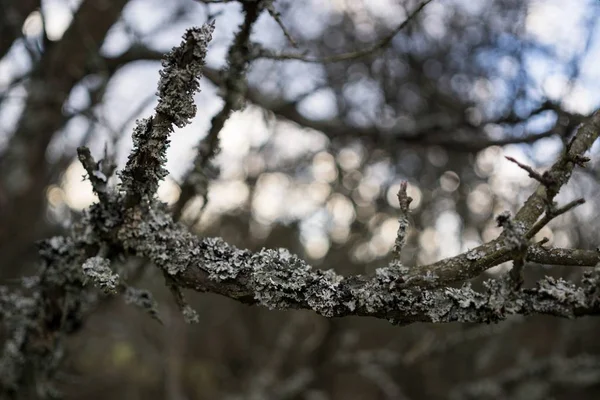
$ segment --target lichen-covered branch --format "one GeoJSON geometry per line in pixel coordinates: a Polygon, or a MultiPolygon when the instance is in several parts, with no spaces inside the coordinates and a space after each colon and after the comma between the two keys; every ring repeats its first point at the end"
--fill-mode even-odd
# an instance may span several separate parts
{"type": "MultiPolygon", "coordinates": [[[[71,18],[67,21],[60,39],[48,41],[41,48],[34,50],[33,58],[25,57],[26,63],[19,66],[19,73],[23,80],[23,107],[14,115],[19,117],[11,134],[2,133],[3,140],[7,140],[0,151],[0,254],[3,277],[18,276],[30,249],[30,243],[52,234],[52,226],[45,217],[47,208],[46,188],[57,181],[56,166],[46,155],[58,133],[65,125],[68,119],[64,108],[74,88],[85,86],[82,79],[90,74],[89,68],[100,68],[96,61],[102,60],[99,56],[105,38],[129,0],[87,0],[73,3],[71,18]]],[[[46,15],[45,5],[39,14],[36,9],[41,4],[40,0],[24,0],[20,1],[0,1],[0,55],[11,47],[23,56],[21,48],[32,40],[22,30],[23,23],[29,17],[46,15]]],[[[3,80],[11,77],[3,72],[3,80]]]]}
{"type": "Polygon", "coordinates": [[[64,355],[62,346],[64,336],[78,330],[81,326],[84,318],[98,298],[98,293],[85,286],[81,266],[86,257],[85,252],[86,246],[85,242],[76,242],[69,238],[55,237],[39,243],[39,253],[42,259],[42,266],[40,274],[32,278],[24,278],[22,291],[10,291],[0,286],[0,314],[7,337],[0,360],[0,398],[13,398],[17,395],[25,397],[29,392],[36,398],[55,398],[55,390],[52,385],[53,377],[64,355]]]}
{"type": "MultiPolygon", "coordinates": [[[[600,134],[600,109],[591,115],[579,128],[564,152],[548,171],[544,173],[545,184],[540,183],[525,203],[517,212],[513,221],[520,231],[525,232],[529,231],[547,208],[548,203],[552,201],[562,186],[567,183],[576,165],[582,165],[583,154],[589,150],[600,134]]],[[[491,267],[505,261],[511,260],[510,254],[511,250],[504,245],[505,237],[504,233],[500,238],[479,246],[467,252],[454,257],[445,259],[430,265],[417,267],[410,270],[404,280],[412,285],[418,284],[427,286],[458,282],[475,277],[491,267]]],[[[526,258],[531,261],[536,261],[529,258],[529,249],[526,258]]],[[[542,229],[538,224],[535,229],[542,229]]]]}
{"type": "MultiPolygon", "coordinates": [[[[108,227],[114,220],[110,213],[119,214],[118,207],[112,211],[97,203],[90,212],[90,219],[84,223],[98,226],[96,232],[104,231],[103,240],[122,247],[124,251],[149,259],[166,274],[177,287],[220,294],[247,304],[257,304],[274,309],[308,309],[327,317],[339,317],[353,315],[383,318],[397,324],[404,324],[418,321],[441,322],[488,322],[501,320],[510,315],[539,313],[567,317],[600,314],[600,300],[598,289],[600,282],[600,270],[588,271],[578,286],[563,280],[547,277],[538,282],[534,289],[517,289],[507,277],[486,281],[484,290],[476,291],[467,284],[460,288],[441,287],[428,289],[418,286],[403,288],[396,284],[402,277],[403,271],[393,267],[379,268],[373,276],[341,276],[333,271],[313,269],[304,261],[284,249],[264,249],[256,253],[238,249],[217,238],[200,239],[175,223],[163,210],[151,208],[148,214],[130,213],[121,226],[112,230],[108,227]]],[[[595,262],[600,261],[597,254],[595,262]]]]}
{"type": "Polygon", "coordinates": [[[164,167],[166,160],[166,150],[169,143],[169,138],[174,126],[181,128],[189,123],[190,119],[194,117],[196,112],[193,96],[199,89],[199,78],[201,77],[208,44],[211,39],[214,25],[206,24],[199,28],[189,29],[184,36],[184,40],[179,47],[175,47],[163,60],[163,68],[160,72],[160,80],[157,94],[159,98],[155,116],[145,119],[139,120],[133,134],[134,147],[129,157],[127,164],[121,174],[121,187],[126,195],[126,204],[130,207],[138,204],[143,201],[150,202],[157,191],[159,182],[168,174],[164,167]]]}
{"type": "Polygon", "coordinates": [[[586,151],[589,150],[600,134],[600,110],[596,110],[589,118],[578,130],[573,139],[569,144],[562,155],[558,160],[545,174],[551,182],[551,185],[539,184],[537,188],[531,195],[517,213],[515,217],[515,221],[521,223],[528,229],[535,223],[545,210],[547,201],[552,201],[560,189],[570,178],[573,170],[576,165],[581,165],[581,158],[586,151]]]}
{"type": "Polygon", "coordinates": [[[513,261],[513,266],[509,275],[518,288],[523,284],[523,269],[525,265],[528,243],[528,241],[525,236],[525,233],[520,225],[514,224],[508,212],[502,212],[496,219],[498,226],[503,228],[502,237],[504,239],[505,245],[511,252],[511,258],[513,261]]]}
{"type": "Polygon", "coordinates": [[[395,242],[394,247],[392,251],[394,256],[393,263],[400,265],[400,258],[401,252],[406,240],[406,235],[409,225],[409,221],[408,216],[410,204],[412,202],[412,198],[407,195],[407,181],[401,183],[401,185],[397,195],[400,209],[399,225],[395,242]]]}

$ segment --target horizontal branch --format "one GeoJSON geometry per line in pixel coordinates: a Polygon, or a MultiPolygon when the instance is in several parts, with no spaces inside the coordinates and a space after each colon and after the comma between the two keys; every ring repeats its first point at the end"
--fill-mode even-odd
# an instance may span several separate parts
{"type": "MultiPolygon", "coordinates": [[[[464,281],[478,276],[486,270],[512,259],[512,249],[504,245],[504,238],[499,238],[461,254],[438,261],[432,264],[413,267],[404,275],[398,285],[404,287],[418,286],[429,287],[434,287],[446,284],[464,281]]],[[[527,249],[526,258],[529,262],[550,265],[590,267],[595,266],[600,260],[600,253],[593,250],[555,248],[548,249],[538,245],[530,245],[527,249]]]]}
{"type": "MultiPolygon", "coordinates": [[[[551,201],[563,185],[567,183],[575,166],[585,152],[589,150],[600,134],[600,109],[586,120],[576,133],[567,149],[544,175],[551,184],[539,184],[535,191],[517,212],[513,223],[524,233],[530,229],[547,208],[547,204],[551,201]]],[[[406,282],[411,282],[415,280],[421,284],[436,285],[443,283],[456,282],[475,277],[492,266],[511,259],[511,250],[504,245],[505,238],[504,234],[497,239],[482,245],[466,253],[440,261],[434,264],[412,268],[406,282]]],[[[528,250],[527,259],[535,262],[535,258],[530,258],[528,250]]],[[[568,257],[564,257],[564,261],[568,261],[568,257]]],[[[536,225],[536,229],[542,227],[536,225]]]]}
{"type": "MultiPolygon", "coordinates": [[[[504,279],[486,281],[486,290],[477,293],[467,285],[459,289],[447,287],[424,289],[416,279],[404,287],[397,284],[406,281],[408,270],[396,267],[381,268],[372,276],[359,276],[344,277],[331,270],[312,269],[307,263],[284,249],[264,249],[256,253],[238,249],[217,238],[199,238],[173,222],[168,215],[156,211],[145,217],[131,215],[115,233],[106,237],[129,252],[148,258],[172,278],[179,287],[219,294],[247,304],[257,304],[273,309],[307,309],[327,317],[339,317],[352,315],[377,317],[401,324],[418,321],[441,322],[488,322],[503,319],[512,314],[540,313],[568,317],[600,313],[600,305],[595,297],[586,295],[593,286],[598,284],[599,274],[587,275],[580,287],[564,281],[546,277],[533,289],[516,289],[504,279]]],[[[600,253],[557,249],[550,251],[534,250],[530,251],[531,260],[563,261],[577,265],[583,263],[571,257],[584,254],[590,266],[600,262],[600,253]]],[[[509,259],[509,253],[500,249],[496,259],[482,257],[491,267],[509,259]]],[[[452,262],[454,275],[461,273],[460,265],[452,262]]],[[[481,262],[474,257],[472,262],[481,262]]],[[[430,270],[433,266],[423,267],[430,270]]]]}
{"type": "MultiPolygon", "coordinates": [[[[405,270],[401,267],[384,269],[374,277],[342,277],[331,271],[313,270],[303,261],[282,250],[264,250],[255,254],[233,248],[216,239],[208,239],[201,242],[192,235],[174,227],[164,215],[162,221],[138,221],[128,229],[123,227],[116,243],[123,241],[129,250],[149,258],[174,277],[175,281],[185,287],[217,293],[249,303],[257,303],[276,308],[307,308],[326,316],[359,315],[370,315],[399,321],[436,320],[440,317],[431,318],[432,309],[424,309],[428,303],[420,296],[421,305],[408,301],[424,294],[451,308],[456,306],[448,293],[471,293],[469,289],[455,289],[443,288],[446,284],[464,281],[478,276],[487,269],[513,259],[513,248],[507,245],[504,236],[462,254],[430,264],[405,270]],[[396,300],[411,306],[404,310],[397,304],[387,309],[396,300]]],[[[581,164],[581,157],[592,145],[600,133],[600,110],[583,123],[565,152],[545,175],[552,181],[550,196],[546,196],[545,187],[538,188],[513,219],[515,226],[524,232],[534,224],[545,210],[545,205],[568,180],[576,164],[581,164]]],[[[537,245],[529,245],[525,255],[527,261],[548,264],[595,266],[600,260],[597,252],[581,250],[547,249],[537,245]]],[[[338,126],[332,123],[312,121],[300,115],[293,104],[289,107],[270,102],[255,90],[248,90],[250,100],[302,125],[330,133],[338,126]]],[[[536,311],[537,293],[512,287],[510,301],[518,298],[518,307],[511,303],[509,308],[515,312],[524,313],[536,311]]],[[[218,85],[223,83],[217,71],[205,68],[204,75],[218,85]]],[[[445,320],[482,320],[483,316],[461,314],[461,317],[449,317],[445,320]]],[[[485,294],[474,295],[479,305],[485,309],[485,294]]],[[[593,308],[584,307],[575,312],[595,312],[593,308]]],[[[115,66],[132,56],[124,55],[120,61],[114,60],[115,66]]],[[[575,296],[578,290],[572,289],[569,293],[575,296]]],[[[343,131],[346,136],[349,131],[344,127],[343,131]]]]}
{"type": "MultiPolygon", "coordinates": [[[[256,304],[273,309],[306,309],[327,317],[367,316],[385,319],[395,324],[406,324],[419,321],[436,322],[490,322],[502,320],[513,314],[545,314],[570,318],[579,316],[600,314],[600,267],[585,272],[578,285],[550,277],[543,278],[532,288],[517,287],[506,276],[485,281],[481,291],[474,291],[467,282],[460,288],[444,286],[451,282],[465,281],[496,265],[514,258],[514,247],[505,235],[460,255],[433,264],[409,269],[396,262],[378,270],[372,275],[341,276],[332,270],[315,269],[285,249],[264,249],[258,252],[238,249],[217,238],[200,238],[173,221],[163,203],[152,201],[158,183],[164,175],[164,154],[172,127],[185,125],[195,112],[192,98],[202,66],[207,42],[213,28],[205,25],[202,29],[188,30],[183,45],[173,50],[163,65],[156,116],[139,122],[134,135],[135,147],[121,176],[127,199],[133,199],[133,205],[145,199],[149,206],[142,212],[105,187],[99,167],[87,149],[80,149],[80,158],[102,200],[91,207],[73,228],[71,238],[51,238],[40,245],[44,271],[25,287],[34,294],[27,297],[0,289],[0,304],[14,303],[22,309],[0,310],[9,340],[1,364],[10,370],[10,382],[0,382],[0,393],[24,382],[28,368],[47,377],[46,365],[57,354],[60,341],[46,338],[76,331],[97,299],[97,293],[86,283],[89,279],[109,292],[117,288],[117,276],[111,273],[111,260],[132,255],[140,256],[153,262],[164,274],[180,305],[185,307],[181,288],[218,294],[248,304],[256,304]],[[35,354],[33,366],[27,359],[35,354]]],[[[519,233],[527,232],[544,211],[545,206],[568,180],[575,166],[585,162],[583,155],[600,135],[600,111],[596,111],[579,129],[559,160],[545,173],[548,179],[529,199],[511,222],[519,233]]],[[[528,261],[549,264],[595,266],[600,262],[600,251],[551,249],[526,244],[525,257],[528,261]]],[[[145,293],[135,293],[129,290],[129,299],[151,312],[156,309],[145,293]]],[[[401,206],[408,210],[408,198],[401,194],[401,206]]]]}
{"type": "MultiPolygon", "coordinates": [[[[429,265],[414,267],[394,277],[392,286],[409,290],[415,287],[439,288],[450,283],[463,281],[476,277],[489,268],[512,259],[512,248],[505,244],[506,237],[502,236],[497,239],[457,256],[448,258],[429,265]]],[[[582,124],[565,152],[546,174],[553,184],[550,190],[556,192],[568,181],[575,165],[580,163],[581,157],[589,149],[600,133],[600,111],[597,111],[582,124]]],[[[244,273],[236,272],[230,286],[225,279],[217,283],[210,279],[202,279],[201,272],[210,276],[217,276],[211,270],[195,269],[200,275],[184,280],[185,286],[214,292],[251,302],[264,298],[250,283],[255,270],[263,267],[257,265],[245,268],[244,273]],[[242,281],[238,281],[238,273],[242,276],[242,281]]],[[[599,262],[598,253],[582,250],[544,249],[540,246],[529,246],[526,255],[527,261],[551,264],[592,266],[599,262]]],[[[302,116],[292,103],[290,107],[267,101],[257,90],[248,90],[248,96],[250,100],[302,125],[330,133],[335,130],[337,125],[329,122],[320,122],[309,120],[302,116]]],[[[555,194],[546,195],[546,188],[542,184],[517,213],[514,222],[517,227],[525,232],[536,222],[545,209],[546,202],[552,199],[555,194]]],[[[355,305],[356,316],[366,314],[361,310],[360,301],[352,292],[349,287],[340,290],[340,283],[350,281],[331,272],[311,272],[317,275],[303,278],[313,281],[318,281],[327,286],[319,289],[320,293],[331,293],[333,287],[344,293],[341,297],[348,299],[355,305]],[[325,280],[317,280],[317,276],[323,276],[325,280]]],[[[307,300],[303,303],[297,299],[293,304],[305,308],[310,308],[324,315],[344,315],[350,313],[349,309],[344,311],[327,312],[312,308],[307,300]]],[[[353,278],[357,282],[362,282],[362,286],[354,287],[354,294],[367,292],[378,285],[373,286],[375,281],[366,281],[362,278],[353,278]]],[[[220,86],[222,82],[217,71],[205,69],[205,76],[220,86]]],[[[292,276],[285,276],[283,280],[290,284],[298,284],[301,288],[309,284],[305,282],[298,282],[293,275],[298,270],[290,269],[292,276]]],[[[222,259],[218,261],[224,270],[238,266],[235,259],[222,259]]],[[[294,265],[300,262],[300,271],[311,269],[295,258],[294,265]]],[[[165,258],[172,266],[177,254],[172,254],[165,258]]],[[[268,256],[279,257],[276,251],[263,250],[268,256]]],[[[142,253],[159,264],[160,258],[154,257],[150,254],[142,253]]],[[[264,267],[272,269],[278,263],[275,261],[264,267]]],[[[437,294],[444,293],[444,289],[432,289],[437,294]]],[[[207,249],[211,254],[225,250],[207,249]]],[[[275,290],[274,299],[284,295],[275,290]]],[[[161,247],[167,252],[175,249],[161,247]]],[[[384,295],[374,292],[375,298],[384,295]]],[[[347,135],[348,129],[339,129],[347,135]]],[[[114,60],[116,66],[123,61],[114,60]]],[[[282,286],[281,291],[291,290],[282,286]]],[[[379,315],[388,315],[380,310],[379,315]]],[[[277,277],[277,271],[273,269],[273,274],[277,277]]],[[[139,250],[137,244],[132,250],[139,250]]],[[[199,259],[199,266],[205,264],[199,259]]],[[[132,57],[125,55],[122,60],[132,57]]],[[[163,268],[173,269],[163,264],[163,268]]],[[[189,271],[186,265],[182,270],[189,271]]],[[[424,138],[416,138],[419,142],[424,138]]]]}

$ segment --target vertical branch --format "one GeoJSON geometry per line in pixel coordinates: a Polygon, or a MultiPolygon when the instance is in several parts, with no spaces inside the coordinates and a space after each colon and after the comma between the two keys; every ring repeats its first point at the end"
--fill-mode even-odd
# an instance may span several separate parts
{"type": "Polygon", "coordinates": [[[201,142],[198,147],[198,153],[195,159],[193,168],[184,176],[179,201],[174,205],[173,213],[175,220],[179,219],[186,204],[197,194],[201,195],[204,200],[203,208],[207,202],[209,181],[219,173],[211,163],[219,150],[219,134],[232,112],[240,110],[243,106],[246,93],[246,73],[249,62],[251,50],[250,37],[253,25],[258,18],[262,10],[261,2],[243,2],[245,18],[229,50],[227,58],[228,68],[225,73],[224,88],[224,99],[225,103],[222,108],[212,119],[208,134],[201,142]]]}
{"type": "Polygon", "coordinates": [[[157,190],[159,183],[168,173],[164,167],[169,139],[174,125],[180,128],[188,124],[191,118],[195,117],[196,109],[193,97],[195,93],[199,91],[199,80],[201,76],[208,44],[211,39],[214,28],[214,24],[206,24],[199,28],[189,29],[185,34],[179,47],[175,47],[163,60],[163,68],[160,72],[160,78],[158,89],[159,102],[155,110],[156,114],[152,117],[139,120],[133,134],[134,148],[130,154],[127,164],[121,174],[121,186],[125,194],[125,203],[128,208],[146,201],[151,201],[157,190]]]}
{"type": "Polygon", "coordinates": [[[402,182],[397,195],[400,208],[399,225],[393,251],[393,259],[392,263],[395,265],[401,265],[401,252],[406,240],[406,235],[409,225],[409,221],[408,216],[410,203],[412,202],[412,198],[407,195],[407,181],[402,182]]]}

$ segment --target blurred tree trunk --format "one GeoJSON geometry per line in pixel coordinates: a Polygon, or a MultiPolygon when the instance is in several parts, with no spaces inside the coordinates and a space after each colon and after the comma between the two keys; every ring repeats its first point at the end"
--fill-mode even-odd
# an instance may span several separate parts
{"type": "MultiPolygon", "coordinates": [[[[15,130],[0,160],[0,257],[2,261],[1,276],[10,277],[17,275],[27,256],[35,254],[32,250],[34,242],[47,234],[48,226],[45,222],[44,214],[46,207],[46,188],[54,178],[46,158],[47,148],[54,136],[68,120],[62,107],[76,84],[94,68],[100,59],[99,50],[109,30],[119,17],[128,0],[88,0],[83,2],[75,13],[71,23],[60,40],[53,42],[47,41],[32,69],[27,86],[27,98],[15,130]]],[[[40,4],[36,1],[23,1],[8,8],[7,20],[13,11],[24,19],[40,4]]],[[[5,35],[10,29],[7,23],[1,27],[0,55],[4,55],[9,46],[8,41],[18,39],[18,35],[5,35]]],[[[19,33],[22,20],[9,20],[19,26],[19,33]]]]}

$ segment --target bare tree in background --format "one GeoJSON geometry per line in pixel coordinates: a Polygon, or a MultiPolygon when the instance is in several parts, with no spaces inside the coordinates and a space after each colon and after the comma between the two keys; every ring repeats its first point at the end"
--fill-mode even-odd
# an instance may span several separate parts
{"type": "Polygon", "coordinates": [[[304,2],[263,0],[154,2],[85,0],[71,3],[72,19],[62,34],[52,34],[52,1],[3,1],[0,22],[0,119],[2,134],[0,144],[0,308],[4,342],[0,368],[0,393],[7,398],[137,398],[343,399],[350,398],[596,398],[600,392],[600,357],[594,334],[600,326],[594,316],[600,313],[597,138],[600,133],[600,112],[582,106],[583,87],[596,85],[586,67],[597,44],[598,3],[581,1],[578,40],[568,46],[550,45],[530,30],[545,3],[498,0],[479,6],[466,1],[304,2]],[[121,75],[145,61],[160,69],[157,88],[146,97],[134,94],[130,114],[118,109],[119,124],[107,114],[121,75]],[[207,122],[184,173],[168,175],[168,145],[202,117],[207,122]],[[82,211],[67,202],[66,171],[80,165],[97,198],[82,211]],[[497,173],[501,167],[515,166],[530,181],[507,182],[497,173]],[[184,39],[169,51],[155,45],[181,27],[184,39]],[[224,135],[229,128],[240,143],[237,156],[228,155],[224,135]],[[167,181],[178,195],[169,203],[160,200],[157,191],[167,181]],[[221,96],[215,113],[207,113],[206,87],[221,96]],[[220,205],[219,188],[229,188],[234,206],[220,205]],[[512,146],[524,157],[501,157],[502,146],[512,146]],[[131,125],[133,147],[120,154],[131,125]],[[561,76],[558,94],[546,81],[561,76]],[[253,139],[250,128],[262,131],[262,139],[253,139]]]}

